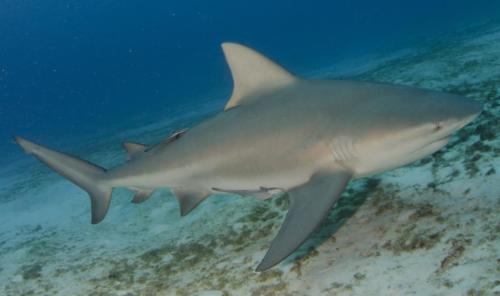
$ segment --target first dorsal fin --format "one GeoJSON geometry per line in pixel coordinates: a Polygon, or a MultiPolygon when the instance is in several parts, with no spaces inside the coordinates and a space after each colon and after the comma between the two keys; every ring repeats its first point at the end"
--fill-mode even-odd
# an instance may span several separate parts
{"type": "Polygon", "coordinates": [[[128,156],[128,159],[132,159],[133,158],[139,154],[143,152],[147,149],[147,146],[142,144],[130,142],[126,142],[122,143],[122,145],[127,152],[128,156]]]}
{"type": "Polygon", "coordinates": [[[234,43],[223,43],[222,46],[227,62],[230,68],[233,79],[234,86],[232,95],[225,107],[226,110],[241,104],[245,99],[253,94],[278,88],[288,85],[296,81],[297,78],[282,67],[266,57],[252,49],[242,45],[234,43]]]}

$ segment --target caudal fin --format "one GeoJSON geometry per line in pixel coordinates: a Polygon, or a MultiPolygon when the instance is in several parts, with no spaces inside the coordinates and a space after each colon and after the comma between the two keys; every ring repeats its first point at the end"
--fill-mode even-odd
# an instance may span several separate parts
{"type": "Polygon", "coordinates": [[[103,177],[106,173],[105,169],[86,161],[42,146],[29,141],[20,137],[15,137],[15,142],[20,145],[27,154],[32,154],[41,161],[58,173],[83,189],[89,194],[91,200],[92,224],[97,224],[103,220],[108,210],[111,196],[112,188],[105,185],[102,181],[103,177]]]}

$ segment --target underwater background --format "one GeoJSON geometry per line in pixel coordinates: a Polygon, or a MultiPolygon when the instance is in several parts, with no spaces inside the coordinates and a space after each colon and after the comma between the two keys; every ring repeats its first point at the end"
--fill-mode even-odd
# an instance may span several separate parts
{"type": "Polygon", "coordinates": [[[500,0],[456,1],[448,0],[420,1],[166,1],[27,1],[0,0],[0,193],[0,295],[500,295],[500,67],[500,0]],[[465,95],[485,104],[484,111],[475,121],[456,134],[444,149],[412,165],[351,183],[339,203],[318,232],[290,258],[268,272],[256,273],[252,270],[265,253],[287,210],[286,196],[267,201],[224,196],[212,196],[189,215],[180,219],[178,203],[168,190],[159,191],[145,204],[131,205],[131,192],[116,190],[108,216],[102,224],[90,225],[90,205],[87,194],[20,151],[11,138],[16,134],[110,168],[127,158],[119,145],[126,140],[155,144],[175,130],[187,128],[222,110],[233,84],[219,44],[225,41],[239,42],[261,51],[298,75],[310,78],[354,79],[410,85],[465,95]]]}

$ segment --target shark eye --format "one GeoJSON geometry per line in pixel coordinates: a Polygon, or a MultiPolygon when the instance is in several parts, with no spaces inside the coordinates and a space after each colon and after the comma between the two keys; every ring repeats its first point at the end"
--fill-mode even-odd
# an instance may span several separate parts
{"type": "Polygon", "coordinates": [[[434,131],[436,131],[436,132],[441,130],[443,128],[442,123],[436,123],[434,126],[434,131]]]}

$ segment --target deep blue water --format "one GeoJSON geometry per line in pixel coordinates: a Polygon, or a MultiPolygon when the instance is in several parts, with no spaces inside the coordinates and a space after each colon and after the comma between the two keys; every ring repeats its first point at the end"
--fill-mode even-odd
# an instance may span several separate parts
{"type": "Polygon", "coordinates": [[[196,104],[202,100],[212,99],[222,107],[231,90],[231,79],[219,46],[222,41],[237,41],[251,46],[273,57],[292,71],[300,74],[326,66],[334,61],[380,50],[411,46],[434,36],[479,23],[497,19],[500,15],[500,0],[463,0],[375,1],[363,0],[313,1],[158,1],[117,1],[102,0],[68,1],[0,0],[0,149],[8,154],[0,163],[19,155],[19,149],[10,142],[11,136],[20,135],[48,144],[57,139],[70,139],[87,138],[103,129],[132,122],[152,121],[169,115],[181,105],[196,104]]]}

